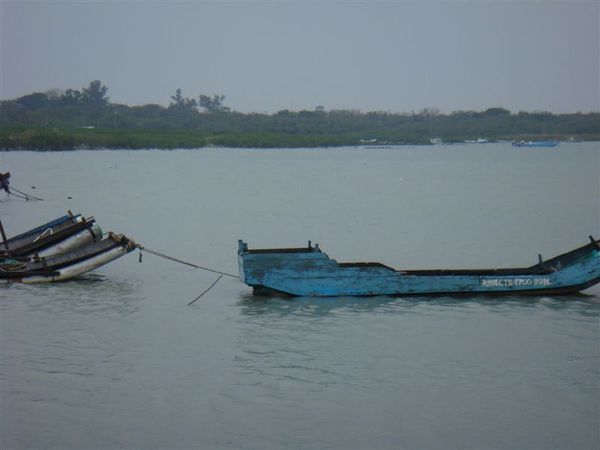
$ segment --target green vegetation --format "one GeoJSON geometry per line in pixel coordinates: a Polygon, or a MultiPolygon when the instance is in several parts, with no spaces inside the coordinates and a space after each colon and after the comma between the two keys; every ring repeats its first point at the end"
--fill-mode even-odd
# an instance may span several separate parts
{"type": "Polygon", "coordinates": [[[43,93],[34,93],[15,99],[0,102],[0,149],[61,150],[83,148],[162,148],[197,148],[210,146],[247,147],[304,147],[360,145],[429,144],[431,138],[439,138],[445,143],[461,142],[482,137],[491,140],[536,140],[551,139],[600,140],[600,113],[553,114],[546,112],[522,112],[514,113],[502,108],[490,108],[483,112],[460,111],[449,114],[439,114],[436,110],[428,109],[415,113],[363,112],[352,110],[326,110],[320,105],[313,111],[294,111],[284,110],[273,114],[239,113],[224,105],[225,95],[199,95],[198,99],[184,97],[181,90],[177,89],[168,107],[156,105],[130,106],[111,103],[107,96],[108,88],[99,81],[92,81],[86,89],[61,91],[53,90],[43,93]]]}

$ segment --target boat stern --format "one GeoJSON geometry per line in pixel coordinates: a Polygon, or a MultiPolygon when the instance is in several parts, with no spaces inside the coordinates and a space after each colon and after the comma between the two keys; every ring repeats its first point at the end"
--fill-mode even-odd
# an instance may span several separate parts
{"type": "Polygon", "coordinates": [[[244,266],[244,254],[247,253],[248,249],[248,245],[242,240],[238,240],[238,263],[239,277],[242,282],[246,283],[245,277],[244,266]]]}
{"type": "Polygon", "coordinates": [[[319,266],[330,262],[328,256],[321,251],[318,244],[313,244],[309,241],[307,247],[260,249],[249,249],[248,244],[242,240],[238,240],[238,264],[240,280],[258,292],[267,288],[274,291],[297,295],[289,288],[287,280],[291,280],[305,276],[319,266]]]}

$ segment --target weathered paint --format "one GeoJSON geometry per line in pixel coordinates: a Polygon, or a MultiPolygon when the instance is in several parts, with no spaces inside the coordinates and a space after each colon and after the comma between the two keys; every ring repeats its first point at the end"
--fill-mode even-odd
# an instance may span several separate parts
{"type": "Polygon", "coordinates": [[[249,250],[247,244],[240,241],[238,257],[241,280],[258,291],[265,289],[298,296],[360,296],[383,295],[430,295],[454,293],[478,293],[495,294],[518,293],[561,293],[576,292],[600,282],[600,253],[597,240],[573,251],[528,268],[487,270],[399,271],[377,263],[340,264],[316,247],[310,246],[299,249],[249,250]]]}
{"type": "Polygon", "coordinates": [[[89,228],[87,228],[80,232],[70,236],[54,245],[52,245],[38,252],[38,257],[49,257],[69,252],[86,245],[89,243],[98,241],[102,239],[102,231],[99,225],[94,222],[89,228]]]}

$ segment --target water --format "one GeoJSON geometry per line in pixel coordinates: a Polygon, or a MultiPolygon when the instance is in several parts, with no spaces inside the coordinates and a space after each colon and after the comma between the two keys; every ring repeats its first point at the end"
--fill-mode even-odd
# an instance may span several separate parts
{"type": "MultiPolygon", "coordinates": [[[[596,287],[577,297],[450,298],[288,299],[254,298],[249,287],[226,277],[194,306],[186,305],[212,283],[216,276],[146,254],[140,266],[134,253],[74,282],[42,286],[9,285],[0,288],[1,449],[183,449],[200,448],[223,449],[465,449],[595,449],[600,447],[600,289],[596,287]]],[[[548,258],[585,243],[589,234],[600,235],[600,149],[597,143],[563,144],[555,149],[516,150],[505,144],[421,148],[264,150],[16,152],[0,152],[0,171],[11,170],[13,186],[46,199],[43,203],[10,199],[0,203],[0,215],[9,236],[59,216],[69,209],[96,217],[102,228],[126,233],[149,248],[217,269],[235,272],[238,237],[255,247],[304,245],[309,238],[340,261],[375,260],[401,269],[533,265],[540,251],[548,258]]]]}

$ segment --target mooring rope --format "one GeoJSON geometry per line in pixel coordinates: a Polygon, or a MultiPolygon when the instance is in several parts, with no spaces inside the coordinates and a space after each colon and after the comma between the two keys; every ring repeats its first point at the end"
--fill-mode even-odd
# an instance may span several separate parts
{"type": "Polygon", "coordinates": [[[8,191],[8,196],[11,196],[22,199],[28,200],[30,199],[26,196],[25,196],[8,191]]]}
{"type": "Polygon", "coordinates": [[[10,194],[18,198],[23,198],[27,200],[31,199],[40,201],[44,201],[44,199],[28,194],[17,189],[11,186],[9,186],[9,194],[10,194]],[[11,191],[14,191],[22,195],[17,195],[11,191]]]}
{"type": "Polygon", "coordinates": [[[222,276],[228,276],[234,278],[239,278],[239,276],[221,271],[216,270],[201,266],[188,262],[179,259],[156,251],[151,250],[141,245],[136,246],[140,251],[140,263],[141,261],[141,252],[144,251],[151,254],[185,265],[195,268],[218,274],[222,276]]]}
{"type": "Polygon", "coordinates": [[[189,306],[191,305],[198,300],[207,293],[220,281],[223,276],[223,274],[221,274],[210,286],[197,297],[193,300],[188,303],[187,305],[189,306]]]}

